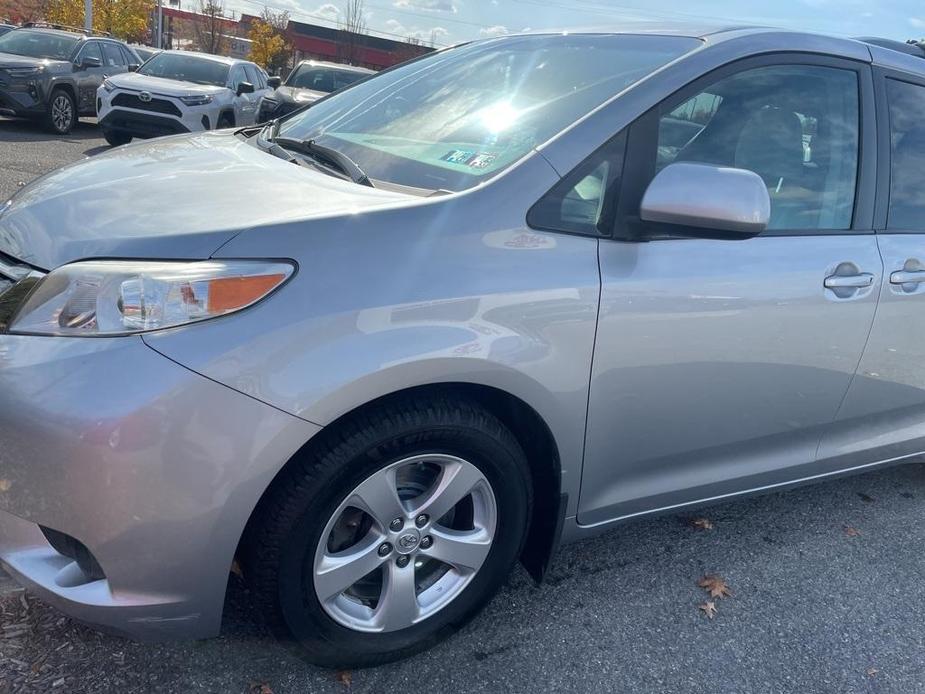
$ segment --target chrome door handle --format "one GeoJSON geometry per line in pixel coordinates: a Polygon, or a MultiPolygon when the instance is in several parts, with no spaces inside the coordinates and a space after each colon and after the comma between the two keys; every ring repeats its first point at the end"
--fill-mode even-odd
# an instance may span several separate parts
{"type": "Polygon", "coordinates": [[[925,271],[911,271],[903,270],[891,273],[890,278],[890,283],[895,285],[910,284],[919,284],[925,282],[925,271]]]}
{"type": "Polygon", "coordinates": [[[870,273],[861,273],[853,275],[832,275],[825,278],[824,282],[824,286],[829,289],[848,288],[861,288],[870,287],[874,281],[874,275],[870,273]]]}

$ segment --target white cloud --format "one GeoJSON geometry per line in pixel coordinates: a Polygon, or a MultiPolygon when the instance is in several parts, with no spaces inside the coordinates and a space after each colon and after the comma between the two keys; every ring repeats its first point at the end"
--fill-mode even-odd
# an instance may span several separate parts
{"type": "Polygon", "coordinates": [[[442,12],[454,14],[458,11],[456,6],[453,0],[395,0],[393,4],[398,8],[404,8],[437,12],[442,12]]]}
{"type": "Polygon", "coordinates": [[[480,29],[480,34],[485,37],[494,37],[503,36],[509,33],[507,28],[502,25],[496,25],[480,29]]]}
{"type": "Polygon", "coordinates": [[[325,3],[315,10],[314,14],[322,16],[332,21],[336,21],[339,16],[339,11],[338,7],[331,3],[325,3]]]}
{"type": "Polygon", "coordinates": [[[916,28],[925,28],[925,20],[918,17],[909,17],[909,24],[916,28]]]}

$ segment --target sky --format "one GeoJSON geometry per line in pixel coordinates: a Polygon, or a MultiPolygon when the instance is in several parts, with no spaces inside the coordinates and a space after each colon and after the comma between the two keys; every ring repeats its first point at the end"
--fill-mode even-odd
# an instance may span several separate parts
{"type": "MultiPolygon", "coordinates": [[[[588,27],[646,21],[729,23],[759,24],[803,29],[844,36],[873,35],[905,40],[925,37],[925,4],[911,0],[894,0],[883,3],[876,0],[787,0],[757,2],[753,0],[577,0],[364,0],[366,20],[370,33],[401,39],[411,37],[445,46],[482,37],[549,28],[588,27]]],[[[276,10],[288,10],[293,20],[335,27],[347,0],[226,0],[227,9],[256,15],[265,4],[276,10]]]]}

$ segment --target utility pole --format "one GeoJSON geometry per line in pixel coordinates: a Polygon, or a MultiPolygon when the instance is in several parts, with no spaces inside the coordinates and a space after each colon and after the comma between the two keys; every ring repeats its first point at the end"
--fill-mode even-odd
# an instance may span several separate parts
{"type": "Polygon", "coordinates": [[[162,35],[162,27],[163,23],[162,18],[162,0],[157,0],[157,12],[156,19],[157,23],[156,32],[156,47],[160,50],[163,46],[162,35]]]}
{"type": "Polygon", "coordinates": [[[92,0],[85,0],[85,30],[89,32],[92,31],[93,23],[93,13],[92,0]]]}

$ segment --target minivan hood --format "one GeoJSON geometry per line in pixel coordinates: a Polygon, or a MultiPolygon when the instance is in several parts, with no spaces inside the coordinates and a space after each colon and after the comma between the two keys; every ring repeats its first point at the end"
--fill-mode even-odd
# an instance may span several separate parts
{"type": "Polygon", "coordinates": [[[365,187],[274,157],[230,132],[208,132],[195,135],[181,135],[118,148],[48,174],[20,190],[0,213],[0,251],[45,270],[85,258],[205,259],[238,233],[255,227],[353,213],[391,206],[409,199],[408,195],[365,187]]]}
{"type": "Polygon", "coordinates": [[[227,87],[200,84],[134,73],[124,73],[107,78],[109,83],[118,88],[128,89],[175,97],[208,94],[216,94],[228,90],[227,87]]]}
{"type": "Polygon", "coordinates": [[[280,100],[288,102],[305,103],[311,103],[327,95],[326,93],[304,88],[300,88],[283,85],[276,90],[276,94],[280,100]],[[296,96],[302,96],[302,101],[298,100],[296,96]]]}

